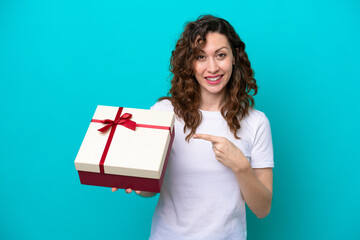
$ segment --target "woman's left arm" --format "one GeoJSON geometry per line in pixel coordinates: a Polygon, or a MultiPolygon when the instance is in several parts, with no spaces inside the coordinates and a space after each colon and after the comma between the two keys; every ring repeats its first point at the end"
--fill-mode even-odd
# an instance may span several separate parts
{"type": "Polygon", "coordinates": [[[212,142],[213,149],[216,158],[219,162],[228,167],[233,171],[239,184],[244,199],[248,206],[258,218],[265,218],[269,213],[271,208],[273,177],[272,168],[265,168],[253,169],[250,163],[239,148],[226,138],[205,134],[195,134],[193,137],[197,139],[203,139],[212,142]]]}
{"type": "Polygon", "coordinates": [[[241,189],[244,199],[248,206],[252,211],[258,218],[262,218],[266,217],[269,213],[271,208],[272,196],[272,189],[273,175],[272,168],[252,169],[250,165],[250,167],[241,171],[235,172],[236,177],[241,189]]]}

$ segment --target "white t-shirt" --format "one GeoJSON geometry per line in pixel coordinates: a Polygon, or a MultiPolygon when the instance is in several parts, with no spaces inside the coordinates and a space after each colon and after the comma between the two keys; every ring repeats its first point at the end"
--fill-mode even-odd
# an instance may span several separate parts
{"type": "MultiPolygon", "coordinates": [[[[157,206],[154,213],[150,238],[152,240],[204,240],[247,239],[245,203],[239,185],[233,172],[216,160],[211,142],[200,139],[191,139],[189,143],[185,139],[189,132],[184,133],[184,124],[182,119],[176,118],[175,123],[175,137],[171,151],[163,184],[157,206]]],[[[263,112],[252,109],[249,113],[241,122],[241,127],[237,135],[242,139],[235,139],[226,122],[220,112],[201,111],[203,118],[201,123],[196,132],[206,134],[225,137],[234,143],[250,161],[253,168],[266,168],[274,166],[272,141],[269,121],[263,112]]],[[[151,107],[152,110],[174,111],[170,101],[164,100],[151,107]]]]}

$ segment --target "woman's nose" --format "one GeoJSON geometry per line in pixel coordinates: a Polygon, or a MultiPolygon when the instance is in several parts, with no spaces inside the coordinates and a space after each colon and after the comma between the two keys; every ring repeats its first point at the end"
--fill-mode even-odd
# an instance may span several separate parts
{"type": "Polygon", "coordinates": [[[216,59],[211,58],[210,57],[208,61],[207,68],[208,72],[212,73],[216,73],[219,69],[219,67],[216,61],[214,60],[216,59]]]}

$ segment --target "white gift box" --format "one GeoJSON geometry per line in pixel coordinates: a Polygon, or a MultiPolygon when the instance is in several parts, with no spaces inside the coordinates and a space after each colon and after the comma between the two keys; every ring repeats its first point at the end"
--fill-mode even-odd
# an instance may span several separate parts
{"type": "Polygon", "coordinates": [[[79,151],[75,160],[75,167],[79,174],[81,184],[111,187],[124,188],[131,188],[138,190],[156,192],[160,192],[161,186],[165,172],[166,166],[174,135],[174,113],[172,112],[105,106],[98,106],[83,141],[79,151]],[[104,132],[98,130],[104,127],[107,128],[104,132]]]}

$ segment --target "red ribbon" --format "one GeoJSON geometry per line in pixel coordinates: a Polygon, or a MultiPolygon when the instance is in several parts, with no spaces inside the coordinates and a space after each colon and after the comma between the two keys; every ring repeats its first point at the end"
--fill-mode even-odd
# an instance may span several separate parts
{"type": "MultiPolygon", "coordinates": [[[[130,119],[132,116],[132,114],[126,113],[119,118],[114,120],[109,119],[101,120],[94,119],[90,122],[104,123],[107,124],[107,125],[99,129],[98,130],[98,131],[103,132],[105,132],[110,128],[116,125],[122,125],[134,131],[135,131],[137,124],[136,126],[136,122],[130,120],[130,119]]],[[[121,113],[122,109],[122,107],[120,111],[121,113]]]]}
{"type": "Polygon", "coordinates": [[[121,125],[134,131],[136,130],[136,127],[140,127],[158,129],[169,130],[171,136],[171,128],[169,127],[153,125],[139,124],[135,122],[130,120],[133,114],[125,113],[121,116],[120,116],[123,109],[123,107],[119,107],[118,111],[114,120],[109,119],[101,120],[96,119],[92,119],[91,122],[102,123],[107,124],[107,125],[97,130],[103,133],[107,131],[107,130],[111,128],[109,136],[107,141],[101,158],[99,163],[100,173],[105,173],[104,170],[104,163],[110,146],[116,129],[117,125],[121,125]]]}

